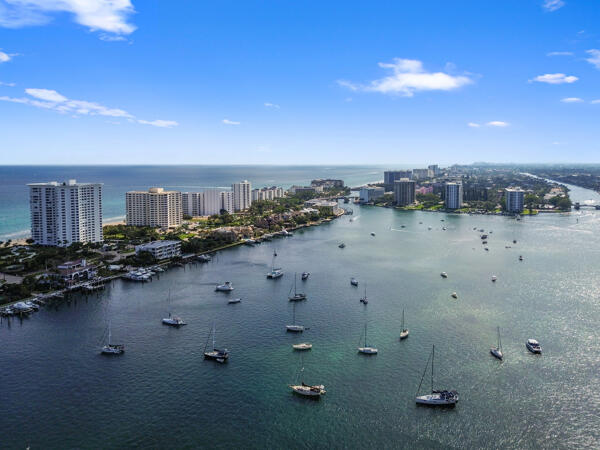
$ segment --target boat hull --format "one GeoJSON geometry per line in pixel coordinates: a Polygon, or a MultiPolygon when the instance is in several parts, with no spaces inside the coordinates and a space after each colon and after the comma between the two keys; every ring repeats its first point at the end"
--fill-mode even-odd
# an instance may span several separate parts
{"type": "Polygon", "coordinates": [[[399,339],[401,340],[406,339],[409,335],[409,330],[403,330],[400,334],[400,335],[399,339]]]}
{"type": "Polygon", "coordinates": [[[291,332],[303,332],[304,330],[304,326],[298,325],[287,325],[286,327],[286,331],[291,332]]]}
{"type": "Polygon", "coordinates": [[[417,404],[431,406],[454,406],[458,401],[458,395],[456,394],[450,397],[441,395],[440,393],[434,393],[421,396],[417,396],[415,400],[417,404]]]}
{"type": "Polygon", "coordinates": [[[319,398],[326,393],[323,385],[315,386],[294,385],[289,386],[294,393],[304,397],[319,398]]]}
{"type": "Polygon", "coordinates": [[[490,351],[491,354],[496,358],[500,360],[503,360],[503,355],[501,351],[499,349],[495,348],[491,348],[490,351]]]}
{"type": "Polygon", "coordinates": [[[359,347],[358,350],[359,353],[369,355],[375,355],[379,352],[378,351],[376,348],[369,347],[359,347]]]}
{"type": "Polygon", "coordinates": [[[312,344],[307,343],[304,343],[300,344],[296,344],[292,345],[293,349],[298,351],[302,351],[311,350],[312,348],[312,344]]]}

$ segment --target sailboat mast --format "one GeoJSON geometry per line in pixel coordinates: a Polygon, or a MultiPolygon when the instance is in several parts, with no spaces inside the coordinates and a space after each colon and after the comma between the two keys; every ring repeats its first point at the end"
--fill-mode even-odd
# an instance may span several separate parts
{"type": "Polygon", "coordinates": [[[296,324],[295,317],[295,312],[296,304],[294,301],[293,306],[293,322],[294,326],[296,324]]]}
{"type": "Polygon", "coordinates": [[[402,322],[401,326],[402,328],[402,332],[404,329],[404,310],[403,308],[402,317],[402,322]]]}
{"type": "Polygon", "coordinates": [[[297,275],[297,273],[295,273],[294,286],[294,295],[295,297],[297,293],[296,291],[297,275]]]}
{"type": "Polygon", "coordinates": [[[110,347],[111,337],[111,323],[109,320],[108,335],[108,344],[110,347]]]}
{"type": "Polygon", "coordinates": [[[432,351],[432,363],[431,380],[431,390],[433,393],[433,388],[434,370],[434,357],[435,347],[433,344],[432,351]]]}
{"type": "Polygon", "coordinates": [[[213,351],[215,348],[215,340],[216,330],[216,326],[213,322],[213,340],[212,338],[213,346],[213,351]]]}
{"type": "Polygon", "coordinates": [[[498,332],[498,348],[501,352],[501,341],[499,328],[499,326],[497,330],[498,332]]]}
{"type": "Polygon", "coordinates": [[[367,347],[367,324],[365,324],[365,342],[364,346],[367,347]]]}

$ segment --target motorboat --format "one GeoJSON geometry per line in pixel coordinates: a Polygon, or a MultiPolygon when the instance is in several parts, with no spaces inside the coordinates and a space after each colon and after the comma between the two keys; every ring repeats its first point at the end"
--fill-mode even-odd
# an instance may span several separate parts
{"type": "Polygon", "coordinates": [[[359,284],[357,279],[353,277],[352,277],[350,281],[350,284],[353,286],[358,286],[358,284],[359,284]]]}
{"type": "Polygon", "coordinates": [[[364,354],[370,355],[374,355],[378,353],[378,349],[367,345],[367,326],[365,323],[364,336],[364,346],[359,346],[358,348],[358,352],[364,354]]]}
{"type": "Polygon", "coordinates": [[[236,298],[234,299],[230,299],[228,302],[228,304],[236,304],[241,302],[241,298],[236,298]]]}
{"type": "Polygon", "coordinates": [[[526,343],[526,346],[529,351],[536,354],[541,354],[542,350],[541,346],[537,340],[533,339],[528,339],[526,343]]]}
{"type": "Polygon", "coordinates": [[[519,261],[523,261],[523,257],[521,254],[519,257],[519,261]]]}
{"type": "Polygon", "coordinates": [[[221,350],[216,348],[215,338],[216,334],[216,328],[214,322],[213,324],[212,332],[209,335],[206,342],[204,350],[204,355],[205,359],[213,360],[220,363],[224,363],[228,360],[229,354],[228,350],[226,349],[221,350]],[[212,350],[209,350],[208,346],[211,335],[212,335],[212,350]]]}
{"type": "Polygon", "coordinates": [[[417,404],[433,406],[453,406],[458,402],[459,398],[458,393],[453,390],[438,390],[434,389],[434,364],[435,346],[433,346],[431,355],[427,362],[425,369],[422,376],[421,381],[417,390],[417,394],[415,399],[417,404]],[[431,361],[431,393],[429,394],[419,396],[418,394],[421,388],[422,383],[429,366],[429,361],[431,361]]]}
{"type": "Polygon", "coordinates": [[[404,310],[403,308],[402,315],[401,330],[399,338],[401,340],[405,339],[409,336],[409,332],[408,328],[405,327],[405,323],[404,310]]]}
{"type": "Polygon", "coordinates": [[[342,249],[345,248],[346,244],[345,246],[345,243],[341,243],[337,246],[342,249]]]}
{"type": "Polygon", "coordinates": [[[517,242],[517,240],[513,240],[513,244],[516,244],[517,242]]]}
{"type": "Polygon", "coordinates": [[[289,385],[293,392],[299,395],[308,397],[319,398],[327,392],[324,388],[324,385],[308,385],[303,382],[299,385],[289,385]]]}
{"type": "Polygon", "coordinates": [[[293,344],[292,346],[294,350],[305,351],[303,350],[308,350],[312,349],[312,344],[310,343],[302,343],[298,344],[293,344]]]}
{"type": "Polygon", "coordinates": [[[289,301],[299,301],[306,300],[306,297],[307,298],[305,293],[297,292],[297,284],[296,282],[297,278],[297,274],[295,274],[294,281],[293,290],[294,288],[294,295],[291,295],[291,289],[290,287],[290,292],[288,296],[289,301]]]}
{"type": "Polygon", "coordinates": [[[223,284],[217,285],[215,289],[215,291],[225,292],[229,292],[234,290],[234,288],[231,283],[232,282],[227,281],[223,284]]]}
{"type": "Polygon", "coordinates": [[[169,313],[169,317],[168,318],[164,318],[162,319],[162,323],[166,325],[177,327],[181,326],[186,325],[186,321],[185,323],[180,317],[171,315],[171,313],[169,313]]]}
{"type": "Polygon", "coordinates": [[[499,326],[497,332],[498,333],[497,346],[490,349],[490,353],[495,357],[500,360],[503,360],[503,355],[501,343],[499,326]]]}
{"type": "Polygon", "coordinates": [[[310,275],[310,273],[308,272],[303,272],[301,276],[301,280],[304,281],[308,279],[310,275]]]}
{"type": "Polygon", "coordinates": [[[485,251],[489,251],[489,248],[487,247],[484,248],[485,251]]]}
{"type": "Polygon", "coordinates": [[[441,272],[441,274],[440,274],[442,278],[447,278],[448,276],[449,275],[445,272],[441,272]]]}
{"type": "Polygon", "coordinates": [[[202,254],[196,257],[199,262],[207,262],[211,261],[212,258],[208,255],[206,254],[202,254]]]}
{"type": "Polygon", "coordinates": [[[451,295],[451,297],[457,299],[458,297],[457,293],[455,292],[454,291],[451,295]]]}
{"type": "Polygon", "coordinates": [[[371,236],[375,236],[376,234],[373,232],[370,233],[371,236]]]}
{"type": "Polygon", "coordinates": [[[491,278],[491,281],[494,282],[498,279],[497,278],[494,274],[491,278]]]}

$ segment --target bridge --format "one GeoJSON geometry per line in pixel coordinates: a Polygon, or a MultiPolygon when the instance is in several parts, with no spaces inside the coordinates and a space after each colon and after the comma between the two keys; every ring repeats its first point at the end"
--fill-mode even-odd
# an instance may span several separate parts
{"type": "Polygon", "coordinates": [[[576,210],[580,210],[582,208],[592,208],[598,210],[600,210],[600,205],[592,204],[586,204],[582,205],[578,202],[577,201],[574,205],[574,209],[576,210]]]}

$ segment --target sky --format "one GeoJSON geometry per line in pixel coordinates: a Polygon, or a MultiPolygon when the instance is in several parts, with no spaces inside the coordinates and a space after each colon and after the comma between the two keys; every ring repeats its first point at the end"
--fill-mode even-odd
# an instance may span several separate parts
{"type": "Polygon", "coordinates": [[[413,1],[231,0],[0,0],[0,164],[443,164],[485,162],[600,163],[600,0],[413,1]]]}

